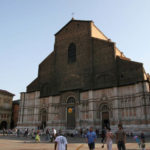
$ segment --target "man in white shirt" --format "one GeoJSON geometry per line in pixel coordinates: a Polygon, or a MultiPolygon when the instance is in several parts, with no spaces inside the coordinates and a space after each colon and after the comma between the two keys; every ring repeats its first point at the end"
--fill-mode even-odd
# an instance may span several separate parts
{"type": "Polygon", "coordinates": [[[56,138],[56,133],[57,133],[56,129],[53,128],[53,133],[56,138]]]}
{"type": "Polygon", "coordinates": [[[55,130],[57,129],[52,128],[52,141],[55,140],[57,131],[55,130]]]}
{"type": "Polygon", "coordinates": [[[57,147],[57,150],[67,150],[67,143],[68,145],[66,137],[64,137],[64,136],[60,134],[60,135],[56,137],[55,141],[55,145],[54,150],[56,150],[57,147]]]}

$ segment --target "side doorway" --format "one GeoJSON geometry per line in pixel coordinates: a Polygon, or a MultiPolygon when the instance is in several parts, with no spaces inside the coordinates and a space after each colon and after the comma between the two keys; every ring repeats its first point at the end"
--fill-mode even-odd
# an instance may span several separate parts
{"type": "Polygon", "coordinates": [[[46,109],[42,109],[41,112],[41,124],[40,128],[43,129],[46,127],[47,121],[47,113],[46,109]]]}
{"type": "Polygon", "coordinates": [[[1,129],[7,129],[7,125],[8,125],[6,121],[2,121],[1,124],[1,129]]]}

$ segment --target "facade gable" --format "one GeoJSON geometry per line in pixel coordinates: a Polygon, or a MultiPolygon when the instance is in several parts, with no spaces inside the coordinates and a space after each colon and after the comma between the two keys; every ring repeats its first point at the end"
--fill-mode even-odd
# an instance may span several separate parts
{"type": "Polygon", "coordinates": [[[39,65],[39,69],[38,78],[27,87],[27,92],[40,91],[40,96],[44,97],[52,95],[59,95],[61,92],[66,91],[76,90],[85,91],[91,89],[99,89],[120,86],[133,83],[132,81],[136,82],[144,80],[143,75],[144,75],[142,69],[141,65],[136,65],[136,70],[138,71],[133,71],[126,76],[126,78],[120,78],[121,74],[123,68],[124,72],[130,72],[130,68],[129,70],[128,67],[124,67],[128,64],[130,64],[126,66],[134,66],[135,63],[126,58],[115,46],[115,43],[112,42],[102,33],[97,28],[91,21],[87,21],[71,20],[68,24],[63,27],[59,32],[55,34],[55,42],[54,51],[39,65]],[[70,48],[71,43],[75,49],[75,54],[70,53],[68,53],[70,48]],[[75,55],[75,59],[71,63],[67,60],[74,55],[75,55]],[[115,58],[123,58],[120,60],[115,58]],[[126,63],[122,63],[126,61],[126,63]]]}

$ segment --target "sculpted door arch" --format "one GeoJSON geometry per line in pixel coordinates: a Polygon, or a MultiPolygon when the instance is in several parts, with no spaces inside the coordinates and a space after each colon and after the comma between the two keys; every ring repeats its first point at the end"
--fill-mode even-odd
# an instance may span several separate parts
{"type": "Polygon", "coordinates": [[[76,122],[75,119],[75,98],[71,97],[69,99],[68,97],[67,104],[67,129],[74,129],[75,127],[76,122]]]}

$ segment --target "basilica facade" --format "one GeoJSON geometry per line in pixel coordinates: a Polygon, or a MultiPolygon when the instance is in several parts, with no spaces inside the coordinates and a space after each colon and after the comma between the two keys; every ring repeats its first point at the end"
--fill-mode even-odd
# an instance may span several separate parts
{"type": "Polygon", "coordinates": [[[27,86],[27,91],[22,93],[21,94],[21,98],[19,116],[18,127],[23,128],[44,128],[46,127],[67,130],[86,128],[92,126],[100,129],[106,126],[110,126],[113,130],[117,129],[117,124],[122,123],[127,130],[137,131],[142,130],[150,130],[150,79],[148,74],[144,71],[143,64],[138,62],[133,61],[125,56],[116,46],[115,43],[108,38],[94,25],[93,21],[77,20],[72,19],[55,34],[55,40],[54,49],[50,55],[42,61],[39,65],[37,78],[27,86]]]}

